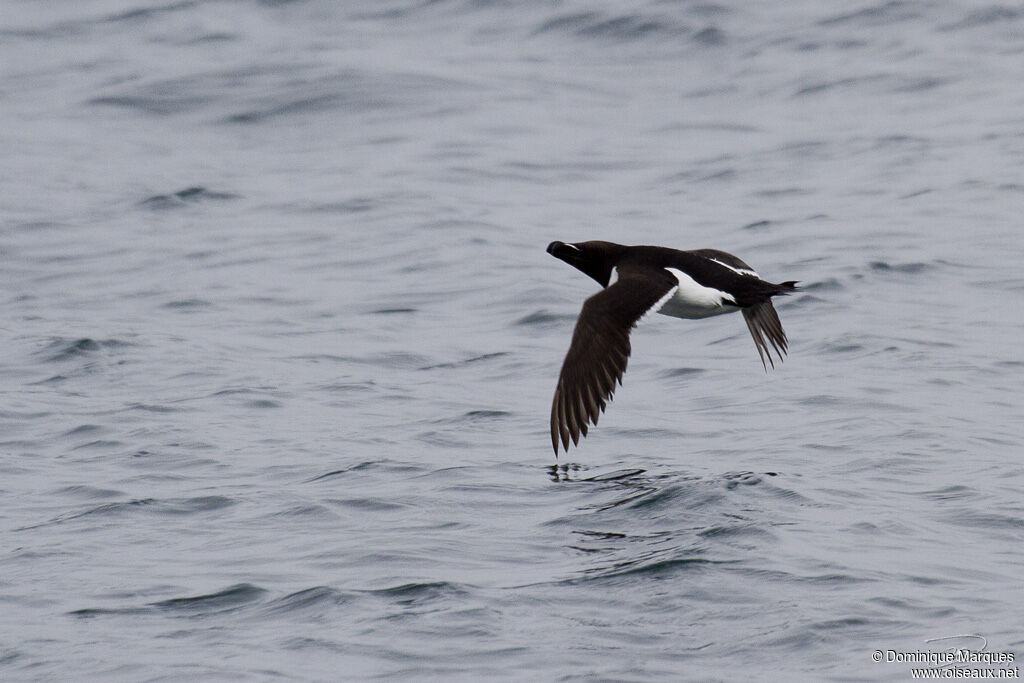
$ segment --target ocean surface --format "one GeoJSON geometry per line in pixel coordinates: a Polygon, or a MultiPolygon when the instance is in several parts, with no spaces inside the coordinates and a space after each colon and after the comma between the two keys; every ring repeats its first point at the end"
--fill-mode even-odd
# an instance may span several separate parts
{"type": "Polygon", "coordinates": [[[918,652],[962,645],[1024,657],[1024,9],[1019,3],[766,1],[444,0],[327,1],[5,0],[0,19],[0,539],[0,678],[4,681],[486,681],[910,681],[912,663],[872,660],[874,651],[918,652]],[[555,460],[548,435],[549,403],[579,308],[598,285],[544,251],[552,239],[727,249],[772,281],[801,280],[803,291],[776,302],[792,345],[786,362],[765,374],[740,315],[690,321],[652,315],[633,333],[633,359],[612,405],[581,446],[555,460]]]}

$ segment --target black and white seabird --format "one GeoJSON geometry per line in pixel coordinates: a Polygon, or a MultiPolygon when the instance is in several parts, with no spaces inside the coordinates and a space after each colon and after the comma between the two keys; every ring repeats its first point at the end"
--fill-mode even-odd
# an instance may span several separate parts
{"type": "Polygon", "coordinates": [[[766,372],[766,359],[774,367],[769,342],[781,361],[789,345],[771,298],[795,291],[796,281],[774,284],[764,280],[744,261],[726,252],[713,249],[683,251],[657,246],[626,246],[599,240],[569,244],[554,240],[546,251],[596,280],[604,289],[586,300],[577,322],[569,349],[563,363],[554,396],[551,415],[551,439],[557,458],[560,442],[567,453],[570,440],[577,446],[581,435],[586,436],[589,422],[595,425],[625,371],[631,350],[629,332],[646,313],[653,311],[678,318],[699,319],[741,310],[766,372]]]}

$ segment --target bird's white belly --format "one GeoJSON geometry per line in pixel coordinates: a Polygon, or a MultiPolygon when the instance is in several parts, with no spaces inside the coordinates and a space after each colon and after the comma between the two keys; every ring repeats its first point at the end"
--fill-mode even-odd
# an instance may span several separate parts
{"type": "Polygon", "coordinates": [[[675,317],[689,319],[699,319],[734,312],[740,310],[735,304],[733,297],[727,293],[698,283],[686,273],[674,268],[666,268],[677,278],[679,284],[675,291],[657,311],[662,314],[675,317]]]}

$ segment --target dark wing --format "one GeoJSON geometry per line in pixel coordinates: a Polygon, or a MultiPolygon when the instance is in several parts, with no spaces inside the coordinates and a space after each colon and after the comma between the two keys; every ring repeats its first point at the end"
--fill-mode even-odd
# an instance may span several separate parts
{"type": "Polygon", "coordinates": [[[554,396],[551,414],[551,439],[557,458],[559,437],[567,453],[570,439],[577,445],[581,434],[586,437],[589,422],[596,425],[624,372],[631,351],[629,335],[638,320],[677,287],[678,282],[670,273],[661,269],[625,270],[620,266],[618,281],[585,301],[574,331],[570,347],[563,364],[554,396]]]}

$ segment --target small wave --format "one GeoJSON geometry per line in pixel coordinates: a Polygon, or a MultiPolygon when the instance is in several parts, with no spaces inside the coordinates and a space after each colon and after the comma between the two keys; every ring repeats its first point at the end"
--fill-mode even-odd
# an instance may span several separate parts
{"type": "Polygon", "coordinates": [[[619,481],[639,476],[647,471],[638,467],[632,469],[620,470],[609,473],[597,475],[587,478],[586,481],[602,482],[611,481],[619,481]]]}
{"type": "Polygon", "coordinates": [[[754,485],[761,484],[763,481],[759,475],[749,471],[743,472],[731,472],[723,474],[722,477],[725,480],[727,488],[733,488],[738,485],[754,485]]]}
{"type": "Polygon", "coordinates": [[[87,104],[99,106],[111,106],[137,110],[151,114],[166,115],[187,111],[195,108],[210,101],[212,97],[173,95],[169,93],[155,93],[144,95],[121,95],[99,96],[89,99],[87,104]]]}
{"type": "MultiPolygon", "coordinates": [[[[864,346],[860,344],[850,343],[825,343],[822,348],[826,353],[851,353],[864,350],[864,346]]],[[[807,399],[816,405],[821,405],[824,397],[820,396],[814,396],[807,399]]]]}
{"type": "Polygon", "coordinates": [[[400,307],[396,308],[389,308],[373,310],[371,313],[377,315],[387,315],[406,314],[418,312],[418,308],[404,307],[400,307]]]}
{"type": "Polygon", "coordinates": [[[45,40],[62,39],[82,34],[86,28],[84,22],[73,22],[59,22],[46,27],[36,28],[16,28],[10,27],[0,28],[0,38],[6,39],[8,38],[36,40],[45,40]]]}
{"type": "Polygon", "coordinates": [[[801,283],[800,287],[802,290],[813,291],[839,291],[845,289],[845,287],[837,278],[828,278],[823,280],[818,280],[805,283],[801,283]]]}
{"type": "Polygon", "coordinates": [[[433,446],[442,448],[461,449],[465,449],[473,447],[473,443],[469,440],[457,438],[449,434],[433,430],[429,430],[416,435],[417,441],[433,446]]]}
{"type": "Polygon", "coordinates": [[[563,15],[545,21],[533,31],[535,36],[552,33],[568,34],[595,39],[608,39],[620,41],[635,41],[653,37],[673,37],[690,32],[689,27],[678,24],[665,17],[646,17],[639,14],[629,14],[613,16],[591,11],[563,15]]]}
{"type": "Polygon", "coordinates": [[[323,505],[315,504],[308,504],[304,505],[296,505],[270,513],[268,517],[279,519],[293,518],[300,519],[334,519],[338,517],[333,511],[323,505]]]}
{"type": "Polygon", "coordinates": [[[337,202],[321,203],[310,206],[307,210],[311,212],[320,213],[340,213],[347,214],[368,212],[386,205],[386,202],[382,198],[366,197],[353,197],[353,198],[337,202]]]}
{"type": "Polygon", "coordinates": [[[189,298],[170,301],[162,305],[162,308],[174,310],[180,310],[187,311],[210,307],[212,305],[209,301],[197,298],[189,298]]]}
{"type": "Polygon", "coordinates": [[[258,599],[268,592],[264,589],[248,583],[243,583],[231,586],[221,591],[209,594],[170,599],[152,603],[151,606],[161,610],[205,615],[235,610],[258,599]]]}
{"type": "Polygon", "coordinates": [[[469,411],[455,417],[442,418],[434,421],[433,424],[458,424],[484,422],[491,422],[497,420],[501,420],[511,416],[512,413],[500,410],[491,410],[480,409],[469,411]]]}
{"type": "Polygon", "coordinates": [[[424,366],[419,368],[421,370],[429,370],[447,368],[454,368],[461,367],[510,355],[509,352],[493,352],[476,356],[460,361],[442,363],[424,366]]]}
{"type": "Polygon", "coordinates": [[[729,181],[735,180],[737,176],[737,171],[733,168],[726,168],[721,170],[706,174],[702,172],[690,178],[695,182],[706,182],[729,181]]]}
{"type": "Polygon", "coordinates": [[[271,119],[289,115],[311,113],[330,110],[340,106],[342,102],[341,98],[328,95],[316,95],[318,96],[299,97],[276,104],[272,104],[262,108],[234,114],[227,117],[226,121],[232,123],[258,123],[271,119]]]}
{"type": "Polygon", "coordinates": [[[633,510],[649,513],[658,510],[683,508],[694,510],[711,507],[721,500],[723,495],[720,490],[696,485],[695,482],[669,485],[662,488],[646,487],[629,492],[626,496],[603,507],[603,511],[618,507],[623,507],[633,510]]]}
{"type": "Polygon", "coordinates": [[[1012,22],[1020,18],[1024,12],[1018,8],[1001,5],[995,5],[971,11],[960,21],[943,26],[940,30],[947,31],[952,31],[966,29],[996,23],[1012,22]]]}
{"type": "Polygon", "coordinates": [[[24,653],[12,648],[0,655],[0,668],[12,664],[25,657],[24,653]]]}
{"type": "Polygon", "coordinates": [[[809,627],[815,630],[823,630],[827,631],[834,630],[840,630],[845,631],[851,628],[873,625],[877,622],[873,619],[869,619],[861,617],[845,617],[841,618],[826,620],[811,624],[809,627]]]}
{"type": "Polygon", "coordinates": [[[405,606],[420,605],[449,597],[465,595],[467,591],[462,587],[453,583],[443,581],[437,582],[408,583],[392,587],[367,591],[371,595],[387,599],[397,604],[405,606]]]}
{"type": "Polygon", "coordinates": [[[134,410],[155,413],[168,413],[179,412],[183,410],[183,408],[164,405],[137,403],[132,403],[125,406],[129,410],[134,410]]]}
{"type": "Polygon", "coordinates": [[[650,561],[628,561],[617,563],[610,567],[586,569],[582,577],[575,577],[568,579],[563,582],[569,585],[634,577],[649,579],[655,579],[690,571],[700,571],[710,566],[736,564],[739,560],[718,560],[701,557],[682,557],[684,558],[661,559],[650,561]]]}
{"type": "Polygon", "coordinates": [[[823,94],[840,89],[845,89],[880,80],[883,77],[878,75],[853,78],[846,78],[827,81],[821,81],[812,83],[799,87],[794,94],[796,97],[800,97],[823,94]]]}
{"type": "Polygon", "coordinates": [[[53,353],[46,359],[50,361],[58,361],[76,357],[98,350],[100,347],[96,341],[88,338],[82,338],[69,342],[61,340],[52,342],[45,350],[53,353]]]}
{"type": "Polygon", "coordinates": [[[961,485],[953,485],[944,488],[926,491],[922,492],[921,495],[934,500],[957,500],[974,497],[978,495],[977,490],[967,486],[961,485]]]}
{"type": "Polygon", "coordinates": [[[179,43],[183,45],[200,45],[206,43],[229,42],[241,40],[238,35],[226,32],[212,32],[188,38],[179,43]]]}
{"type": "Polygon", "coordinates": [[[104,430],[104,428],[98,425],[92,424],[82,424],[64,433],[64,436],[71,436],[71,437],[84,435],[88,435],[100,432],[104,430]]]}
{"type": "Polygon", "coordinates": [[[381,463],[374,461],[366,461],[347,468],[339,469],[322,474],[307,480],[305,483],[310,483],[343,475],[347,473],[361,471],[377,467],[381,463]]]}
{"type": "Polygon", "coordinates": [[[694,41],[705,46],[717,46],[724,45],[727,41],[727,36],[722,30],[714,26],[709,26],[696,33],[693,37],[694,41]]]}
{"type": "Polygon", "coordinates": [[[805,196],[813,193],[811,189],[796,187],[781,187],[779,188],[771,188],[754,192],[753,194],[760,197],[771,198],[799,196],[805,196]]]}
{"type": "Polygon", "coordinates": [[[946,85],[954,81],[950,78],[943,78],[931,76],[917,77],[899,78],[890,89],[892,92],[903,93],[910,93],[935,89],[946,85]]]}
{"type": "Polygon", "coordinates": [[[985,513],[973,511],[960,511],[948,516],[948,521],[953,525],[992,530],[1009,530],[1017,532],[1024,529],[1024,517],[993,513],[985,513]]]}
{"type": "Polygon", "coordinates": [[[785,308],[795,307],[800,308],[811,305],[826,303],[829,300],[808,294],[805,294],[794,299],[787,301],[785,308]]]}
{"type": "Polygon", "coordinates": [[[444,367],[444,365],[434,366],[425,363],[428,359],[424,356],[408,352],[395,351],[382,353],[356,358],[345,358],[349,361],[391,369],[430,369],[434,367],[444,367]]]}
{"type": "Polygon", "coordinates": [[[680,367],[664,371],[660,373],[660,377],[667,379],[692,377],[706,372],[705,368],[680,367]]]}
{"type": "Polygon", "coordinates": [[[367,498],[352,498],[350,499],[338,499],[329,501],[330,503],[345,507],[373,512],[381,512],[405,509],[405,505],[384,500],[367,498]]]}
{"type": "Polygon", "coordinates": [[[549,325],[553,323],[560,323],[570,321],[577,319],[575,315],[551,313],[545,310],[541,309],[520,318],[513,323],[516,325],[524,325],[528,326],[539,325],[549,325]]]}
{"type": "Polygon", "coordinates": [[[29,386],[39,386],[49,384],[56,384],[67,380],[68,378],[66,375],[59,374],[34,382],[30,383],[29,386]]]}
{"type": "Polygon", "coordinates": [[[270,409],[282,407],[282,403],[271,399],[254,399],[243,402],[245,407],[257,409],[270,409]]]}
{"type": "Polygon", "coordinates": [[[874,261],[869,264],[870,269],[877,272],[891,272],[903,274],[918,274],[933,267],[929,264],[920,262],[915,262],[892,264],[882,261],[874,261]]]}
{"type": "Polygon", "coordinates": [[[267,591],[251,584],[243,583],[231,586],[221,591],[209,594],[169,599],[140,606],[116,608],[85,608],[72,611],[68,615],[84,618],[92,618],[111,615],[133,615],[156,614],[168,612],[191,616],[208,616],[237,610],[261,598],[267,591]]]}
{"type": "MultiPolygon", "coordinates": [[[[661,133],[689,132],[693,131],[702,132],[706,131],[732,133],[761,133],[765,129],[751,125],[726,121],[706,121],[704,122],[686,122],[676,123],[655,127],[652,132],[661,133]]],[[[718,163],[733,160],[737,157],[731,154],[721,154],[709,159],[704,159],[694,162],[699,164],[718,163]]]]}
{"type": "Polygon", "coordinates": [[[352,596],[336,589],[326,586],[318,586],[295,592],[280,598],[271,601],[264,607],[264,611],[269,614],[289,614],[327,607],[338,607],[351,602],[352,596]]]}
{"type": "Polygon", "coordinates": [[[744,523],[746,524],[722,525],[714,526],[704,530],[697,532],[697,536],[704,538],[710,538],[729,539],[739,537],[759,537],[767,539],[773,538],[772,534],[765,529],[760,527],[753,523],[744,523]]]}
{"type": "Polygon", "coordinates": [[[217,495],[201,496],[190,498],[159,501],[156,511],[164,513],[178,515],[187,515],[218,510],[233,506],[236,502],[233,498],[217,495]]]}
{"type": "Polygon", "coordinates": [[[77,485],[73,486],[67,486],[57,490],[56,493],[63,496],[70,496],[78,498],[95,499],[102,499],[123,496],[123,492],[110,489],[103,489],[85,485],[77,485]]]}
{"type": "Polygon", "coordinates": [[[479,420],[483,420],[502,419],[511,415],[509,411],[494,410],[474,410],[466,412],[462,417],[461,420],[470,420],[474,421],[479,420]]]}
{"type": "Polygon", "coordinates": [[[153,7],[139,7],[99,17],[91,16],[75,20],[58,22],[44,28],[6,28],[0,29],[0,36],[39,39],[65,38],[69,36],[79,36],[93,29],[100,24],[111,24],[134,21],[143,21],[155,16],[195,8],[198,4],[197,0],[183,0],[153,7]]]}
{"type": "Polygon", "coordinates": [[[115,440],[96,440],[74,446],[71,450],[76,451],[90,449],[97,449],[105,451],[115,450],[125,445],[123,442],[115,440]]]}
{"type": "Polygon", "coordinates": [[[84,608],[68,612],[68,615],[85,619],[113,615],[134,615],[152,613],[154,609],[143,607],[128,607],[124,608],[84,608]]]}
{"type": "Polygon", "coordinates": [[[842,24],[855,24],[869,27],[886,25],[918,18],[920,16],[919,12],[911,7],[909,3],[896,0],[891,1],[874,6],[833,16],[817,22],[819,26],[830,26],[842,24]]]}
{"type": "Polygon", "coordinates": [[[175,12],[186,9],[191,9],[197,5],[196,0],[185,0],[155,7],[141,7],[106,16],[103,21],[111,23],[139,20],[145,20],[157,15],[175,12]]]}
{"type": "Polygon", "coordinates": [[[76,512],[59,515],[46,522],[18,528],[17,531],[24,531],[53,525],[62,524],[87,517],[112,516],[143,511],[159,514],[176,515],[189,515],[217,510],[234,505],[236,500],[223,496],[201,496],[192,498],[161,500],[153,498],[146,498],[106,503],[76,512]]]}
{"type": "Polygon", "coordinates": [[[58,338],[53,340],[42,349],[37,352],[46,362],[57,362],[69,360],[91,355],[103,349],[109,349],[130,346],[129,342],[115,339],[97,340],[82,337],[76,339],[58,338]]]}
{"type": "Polygon", "coordinates": [[[19,528],[15,531],[26,531],[52,525],[59,524],[90,516],[116,514],[125,511],[154,504],[154,499],[149,499],[135,499],[127,501],[108,503],[90,508],[80,512],[60,515],[47,522],[19,528]]]}
{"type": "Polygon", "coordinates": [[[230,388],[219,390],[209,395],[211,397],[237,396],[242,395],[253,395],[259,392],[255,389],[244,387],[234,387],[230,388]]]}
{"type": "Polygon", "coordinates": [[[377,385],[371,379],[363,382],[341,382],[322,385],[317,388],[321,390],[334,393],[363,392],[375,391],[377,385]]]}
{"type": "Polygon", "coordinates": [[[231,193],[213,191],[201,186],[192,186],[170,194],[154,195],[141,201],[139,205],[156,210],[164,210],[178,208],[205,201],[220,201],[234,199],[239,196],[231,193]]]}
{"type": "MultiPolygon", "coordinates": [[[[450,107],[451,99],[437,100],[439,92],[448,98],[454,97],[458,91],[473,88],[468,83],[422,73],[344,70],[330,75],[305,78],[297,77],[271,87],[261,81],[241,88],[235,82],[232,90],[243,90],[242,99],[248,93],[250,102],[247,108],[224,117],[224,123],[252,125],[279,118],[333,111],[363,112],[413,107],[419,105],[427,112],[433,111],[430,106],[450,107]]],[[[233,99],[225,103],[233,105],[233,99]]]]}

